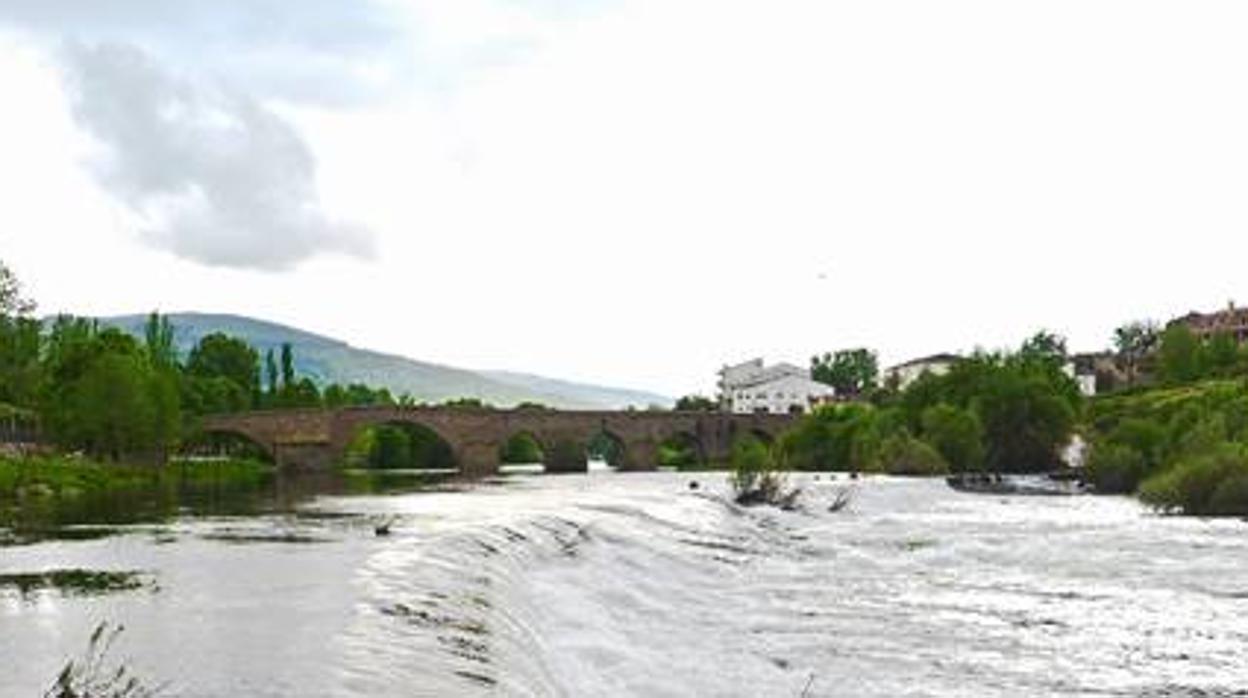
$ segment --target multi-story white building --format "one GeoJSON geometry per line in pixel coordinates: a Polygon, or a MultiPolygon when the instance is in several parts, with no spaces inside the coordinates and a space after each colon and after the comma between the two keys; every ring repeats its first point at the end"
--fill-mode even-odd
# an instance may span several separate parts
{"type": "Polygon", "coordinates": [[[832,387],[812,380],[808,369],[785,363],[780,363],[767,367],[761,358],[722,368],[718,385],[722,408],[735,413],[765,412],[778,414],[807,411],[813,406],[830,400],[836,395],[832,387]]]}

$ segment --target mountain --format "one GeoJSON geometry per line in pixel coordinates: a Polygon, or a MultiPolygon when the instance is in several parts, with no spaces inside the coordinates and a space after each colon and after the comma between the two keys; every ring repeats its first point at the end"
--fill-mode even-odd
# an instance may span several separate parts
{"type": "MultiPolygon", "coordinates": [[[[520,373],[501,371],[482,372],[429,363],[394,355],[353,347],[346,342],[275,323],[242,316],[219,314],[177,313],[168,315],[174,327],[178,349],[184,355],[204,336],[218,331],[239,338],[254,346],[262,355],[271,348],[278,355],[282,343],[292,344],[297,374],[310,377],[320,385],[358,383],[388,388],[395,396],[408,392],[419,401],[438,402],[453,398],[474,397],[499,406],[511,406],[521,402],[530,401],[567,409],[619,409],[631,405],[642,408],[652,404],[671,406],[672,398],[647,392],[571,382],[520,373]]],[[[99,319],[102,325],[115,327],[140,337],[147,319],[146,315],[127,315],[99,319]]]]}

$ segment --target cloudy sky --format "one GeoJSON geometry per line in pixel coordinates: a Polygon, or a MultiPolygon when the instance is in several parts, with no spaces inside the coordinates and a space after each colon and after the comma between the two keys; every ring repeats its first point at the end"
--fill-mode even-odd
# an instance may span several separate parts
{"type": "Polygon", "coordinates": [[[805,363],[812,353],[859,344],[877,348],[886,363],[940,351],[1011,345],[1041,326],[1065,333],[1074,349],[1100,349],[1119,322],[1248,301],[1248,4],[1241,2],[1062,1],[894,2],[651,0],[402,0],[359,2],[261,0],[0,0],[0,257],[18,273],[43,310],[95,314],[190,310],[243,313],[323,332],[363,346],[460,366],[513,369],[667,392],[710,391],[719,365],[758,356],[805,363]]]}

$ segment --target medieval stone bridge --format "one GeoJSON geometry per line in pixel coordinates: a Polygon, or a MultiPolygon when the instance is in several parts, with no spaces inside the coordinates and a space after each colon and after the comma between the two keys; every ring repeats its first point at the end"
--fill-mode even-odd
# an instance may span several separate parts
{"type": "MultiPolygon", "coordinates": [[[[514,435],[524,433],[534,438],[548,456],[555,444],[575,443],[583,449],[593,437],[603,432],[623,447],[619,467],[630,470],[648,470],[657,467],[658,445],[671,438],[692,439],[703,459],[712,462],[728,459],[734,438],[749,433],[769,441],[775,438],[797,418],[790,415],[647,411],[566,411],[542,409],[467,409],[463,408],[378,406],[335,409],[309,409],[262,411],[205,417],[201,426],[205,434],[239,434],[263,448],[280,467],[323,469],[342,461],[352,440],[367,427],[386,424],[415,424],[431,430],[448,444],[462,473],[477,476],[498,473],[503,445],[514,435]]],[[[564,465],[554,469],[585,469],[584,462],[572,466],[564,465]]]]}

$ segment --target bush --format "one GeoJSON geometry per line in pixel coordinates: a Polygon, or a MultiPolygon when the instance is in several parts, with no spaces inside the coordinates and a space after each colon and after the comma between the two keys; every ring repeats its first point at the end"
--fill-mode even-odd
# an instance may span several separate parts
{"type": "Polygon", "coordinates": [[[1087,461],[1088,477],[1099,493],[1130,493],[1135,491],[1142,479],[1146,477],[1150,470],[1149,463],[1142,453],[1130,446],[1103,440],[1093,445],[1087,461]]]}
{"type": "Polygon", "coordinates": [[[880,461],[884,471],[892,475],[915,475],[919,476],[944,474],[949,472],[949,466],[937,450],[928,444],[912,437],[905,433],[899,433],[886,438],[881,445],[880,454],[880,461]]]}
{"type": "Polygon", "coordinates": [[[984,460],[983,427],[976,415],[970,411],[946,404],[940,404],[928,408],[922,412],[921,419],[923,440],[937,450],[954,471],[969,471],[982,469],[984,460]]]}
{"type": "Polygon", "coordinates": [[[768,504],[788,509],[794,508],[799,491],[787,488],[787,479],[776,461],[781,449],[770,449],[755,437],[748,435],[735,440],[732,448],[731,459],[732,470],[729,477],[729,483],[734,493],[734,500],[739,504],[745,505],[768,504]]]}
{"type": "Polygon", "coordinates": [[[1248,453],[1242,445],[1226,443],[1208,453],[1189,457],[1180,461],[1168,470],[1149,478],[1141,485],[1139,495],[1143,502],[1161,511],[1194,515],[1248,515],[1248,453]]]}

